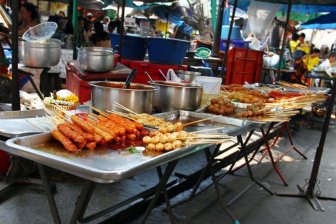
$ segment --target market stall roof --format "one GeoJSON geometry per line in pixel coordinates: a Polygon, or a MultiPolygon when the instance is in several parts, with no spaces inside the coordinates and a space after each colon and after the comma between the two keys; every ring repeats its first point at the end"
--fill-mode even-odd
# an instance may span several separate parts
{"type": "Polygon", "coordinates": [[[321,30],[326,29],[336,29],[336,13],[328,13],[330,14],[323,15],[304,23],[300,26],[300,28],[305,29],[317,29],[321,30]]]}
{"type": "MultiPolygon", "coordinates": [[[[308,14],[312,13],[327,12],[336,12],[336,1],[334,0],[292,0],[292,4],[291,12],[307,13],[308,14]]],[[[289,0],[257,0],[262,2],[277,3],[284,4],[281,8],[280,12],[281,11],[287,12],[287,4],[291,1],[289,0]]],[[[237,7],[243,10],[247,10],[247,9],[250,4],[251,0],[238,0],[237,7]]],[[[229,0],[229,3],[232,4],[234,3],[234,0],[229,0]]]]}

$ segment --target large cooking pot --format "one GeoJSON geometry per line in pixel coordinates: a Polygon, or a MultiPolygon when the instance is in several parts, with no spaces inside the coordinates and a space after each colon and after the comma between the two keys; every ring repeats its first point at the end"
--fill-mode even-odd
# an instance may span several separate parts
{"type": "Polygon", "coordinates": [[[59,63],[61,56],[61,41],[56,39],[51,39],[41,42],[28,42],[20,39],[18,46],[19,50],[18,53],[19,61],[25,65],[31,67],[49,67],[57,65],[59,63]]]}
{"type": "Polygon", "coordinates": [[[128,89],[124,89],[123,87],[125,83],[123,82],[98,81],[96,82],[91,82],[92,90],[92,105],[102,110],[113,110],[122,111],[122,110],[114,106],[114,102],[119,103],[137,113],[152,113],[152,103],[155,90],[157,90],[155,87],[147,85],[139,84],[131,84],[128,89]]]}
{"type": "Polygon", "coordinates": [[[112,70],[114,65],[114,55],[113,50],[112,48],[96,47],[84,47],[79,50],[78,54],[78,58],[80,65],[82,69],[91,72],[106,72],[112,70]]]}
{"type": "Polygon", "coordinates": [[[159,112],[164,112],[178,110],[188,110],[192,111],[197,109],[200,107],[202,96],[202,90],[203,92],[202,86],[189,84],[177,83],[166,81],[154,81],[150,83],[159,89],[159,90],[154,93],[154,100],[153,104],[155,109],[159,112]]]}

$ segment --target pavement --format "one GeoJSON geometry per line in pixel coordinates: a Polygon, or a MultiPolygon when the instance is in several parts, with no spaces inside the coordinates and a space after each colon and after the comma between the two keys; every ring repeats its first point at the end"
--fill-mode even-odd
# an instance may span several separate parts
{"type": "MultiPolygon", "coordinates": [[[[314,210],[305,198],[283,197],[271,195],[255,184],[246,192],[228,207],[241,224],[266,224],[270,223],[277,224],[314,224],[318,223],[329,224],[335,223],[336,215],[336,200],[320,200],[321,205],[325,208],[324,212],[314,210]]],[[[294,126],[293,134],[295,145],[309,158],[305,160],[296,153],[292,151],[278,163],[279,168],[289,183],[288,187],[284,186],[273,169],[267,157],[259,165],[253,160],[252,169],[256,178],[275,192],[297,194],[299,193],[297,185],[304,186],[308,181],[311,171],[317,146],[320,139],[322,123],[316,120],[299,120],[294,126]]],[[[208,188],[191,200],[172,208],[178,223],[193,224],[211,223],[215,224],[232,223],[222,208],[220,201],[227,203],[251,183],[245,166],[233,175],[229,175],[219,181],[220,196],[217,195],[214,186],[208,188]]],[[[52,223],[52,218],[44,192],[36,186],[17,185],[0,194],[0,224],[27,224],[52,223]]],[[[86,214],[99,210],[148,188],[155,185],[158,179],[155,170],[151,170],[134,177],[108,185],[97,185],[86,214]]],[[[70,175],[49,169],[51,179],[56,182],[57,190],[55,196],[62,223],[69,223],[76,200],[84,181],[70,175]]],[[[323,196],[336,198],[336,155],[335,150],[336,140],[335,136],[336,130],[332,124],[328,133],[320,168],[316,190],[323,196]]],[[[176,172],[190,174],[204,166],[206,162],[203,153],[199,153],[179,161],[176,172]]],[[[170,223],[169,218],[164,209],[166,205],[160,205],[153,210],[146,223],[170,223]]],[[[286,136],[282,136],[273,149],[274,154],[277,155],[290,145],[286,136]]],[[[186,191],[171,199],[172,205],[190,196],[190,191],[186,191]]],[[[136,224],[141,222],[142,212],[138,216],[122,223],[136,224]]],[[[210,178],[202,182],[202,187],[208,186],[211,182],[210,178]]],[[[255,139],[260,138],[260,133],[256,133],[253,137],[255,139]]],[[[260,158],[261,154],[257,154],[256,158],[260,158]]],[[[174,175],[171,179],[178,179],[174,175]]]]}

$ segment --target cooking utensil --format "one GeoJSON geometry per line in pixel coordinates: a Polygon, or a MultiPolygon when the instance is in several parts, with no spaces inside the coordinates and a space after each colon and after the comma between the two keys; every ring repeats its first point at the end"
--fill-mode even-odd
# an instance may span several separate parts
{"type": "Polygon", "coordinates": [[[113,50],[112,48],[96,47],[84,47],[79,50],[78,54],[78,58],[80,65],[82,69],[91,72],[105,72],[109,71],[113,69],[114,61],[114,55],[113,50]]]}
{"type": "Polygon", "coordinates": [[[162,71],[163,70],[159,69],[160,74],[163,76],[166,81],[170,81],[168,79],[162,71]]]}
{"type": "Polygon", "coordinates": [[[132,81],[135,77],[137,72],[136,68],[135,70],[134,68],[127,78],[125,82],[125,84],[123,88],[127,89],[129,88],[132,81]]]}
{"type": "Polygon", "coordinates": [[[202,90],[202,86],[198,85],[187,84],[170,82],[166,81],[153,81],[151,84],[159,89],[154,94],[154,100],[153,105],[155,109],[159,112],[164,112],[178,110],[188,110],[192,111],[198,109],[201,103],[203,88],[202,90]]]}
{"type": "Polygon", "coordinates": [[[152,103],[154,95],[156,88],[152,86],[132,83],[129,88],[125,89],[124,87],[125,83],[123,82],[98,81],[96,82],[91,82],[92,90],[92,105],[97,108],[105,111],[108,110],[124,111],[114,105],[114,102],[117,102],[130,109],[137,113],[152,113],[152,103]]]}
{"type": "Polygon", "coordinates": [[[150,81],[150,83],[155,82],[153,80],[147,71],[143,72],[146,74],[150,81]]]}
{"type": "Polygon", "coordinates": [[[29,42],[22,40],[20,40],[18,45],[19,49],[18,55],[19,59],[20,62],[27,66],[32,67],[49,67],[57,65],[59,63],[61,55],[61,41],[56,39],[51,39],[43,42],[29,42]]]}

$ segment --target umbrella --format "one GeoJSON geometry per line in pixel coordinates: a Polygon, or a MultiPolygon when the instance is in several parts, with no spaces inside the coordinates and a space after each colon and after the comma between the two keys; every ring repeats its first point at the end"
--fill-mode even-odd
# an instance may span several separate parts
{"type": "Polygon", "coordinates": [[[318,30],[327,29],[336,29],[336,13],[328,13],[330,14],[323,15],[309,21],[300,25],[300,28],[305,29],[320,29],[318,30]]]}

